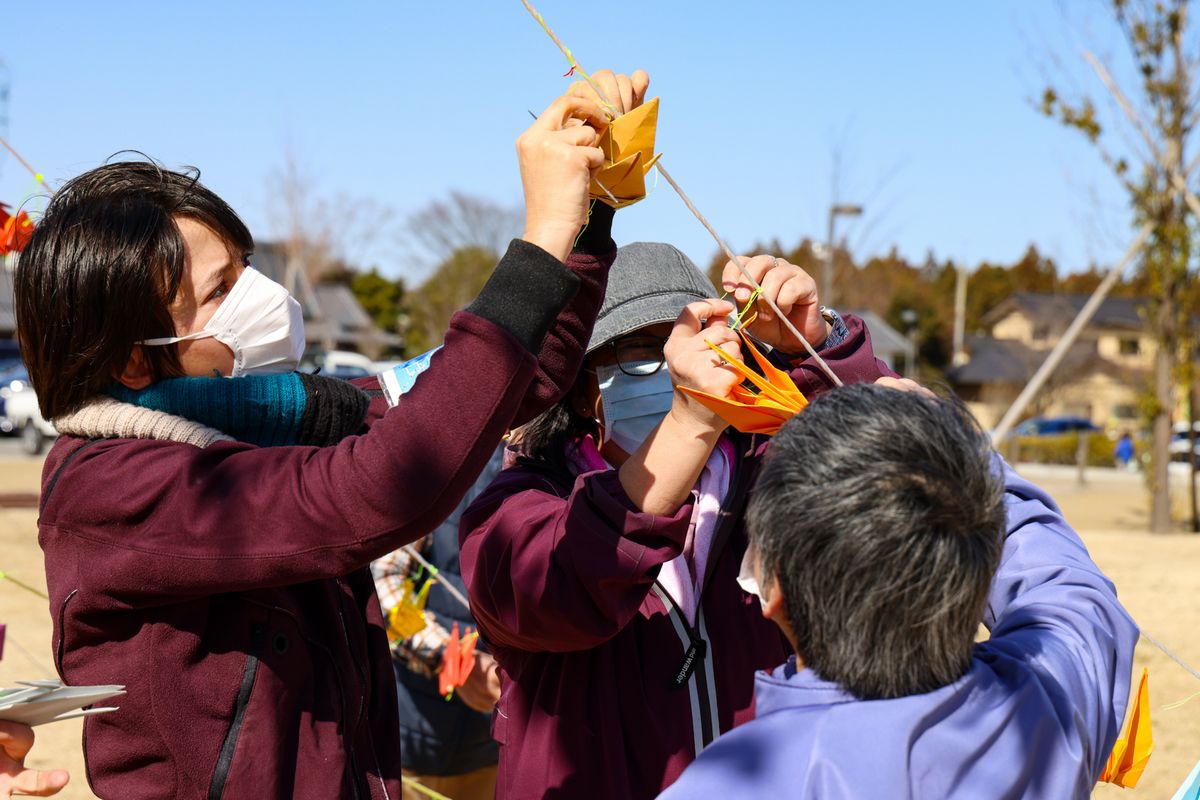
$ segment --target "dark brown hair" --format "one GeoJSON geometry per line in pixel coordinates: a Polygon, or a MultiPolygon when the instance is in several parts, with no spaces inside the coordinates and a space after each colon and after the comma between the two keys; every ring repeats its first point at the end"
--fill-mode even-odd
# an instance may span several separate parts
{"type": "MultiPolygon", "coordinates": [[[[174,334],[174,326],[167,308],[179,289],[185,264],[185,244],[173,217],[190,217],[216,232],[240,258],[253,251],[253,240],[247,228],[230,206],[199,183],[199,171],[175,172],[148,161],[112,162],[70,180],[54,195],[18,262],[13,286],[20,346],[43,416],[50,419],[75,410],[98,393],[124,368],[138,340],[174,334]]],[[[153,379],[180,374],[175,346],[144,348],[153,379]]]]}

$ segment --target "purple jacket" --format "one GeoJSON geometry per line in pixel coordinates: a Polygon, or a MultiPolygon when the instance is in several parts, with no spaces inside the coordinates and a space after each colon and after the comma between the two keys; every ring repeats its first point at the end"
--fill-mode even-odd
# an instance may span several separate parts
{"type": "Polygon", "coordinates": [[[615,247],[601,256],[573,255],[569,269],[535,246],[515,241],[470,310],[454,315],[442,350],[399,406],[384,413],[378,399],[372,428],[333,447],[261,447],[220,441],[204,449],[171,441],[61,437],[46,461],[39,528],[48,579],[56,666],[68,684],[126,684],[119,711],[85,721],[84,746],[89,782],[97,796],[119,798],[400,798],[401,792],[396,696],[388,645],[368,565],[371,560],[430,532],[460,501],[508,429],[551,405],[572,384],[601,299],[615,247]]]}
{"type": "MultiPolygon", "coordinates": [[[[501,746],[496,798],[619,798],[629,800],[652,797],[672,782],[713,737],[753,717],[753,673],[785,658],[789,647],[773,623],[763,619],[757,599],[743,592],[735,581],[746,546],[743,512],[766,439],[739,436],[738,457],[710,552],[694,629],[654,582],[660,567],[681,553],[693,508],[690,501],[669,518],[640,513],[623,491],[615,469],[573,476],[537,463],[523,462],[503,472],[466,512],[461,523],[461,562],[476,620],[503,672],[502,693],[493,722],[493,736],[501,746]],[[689,677],[684,670],[687,651],[698,651],[689,677]]],[[[872,381],[888,372],[872,355],[869,335],[859,320],[848,317],[849,337],[822,355],[845,382],[872,381]]],[[[810,397],[828,386],[807,363],[793,372],[810,397]]]]}
{"type": "Polygon", "coordinates": [[[1059,800],[1089,797],[1114,743],[1125,713],[1137,627],[1118,601],[1113,585],[1104,577],[1051,499],[1006,467],[1008,532],[1001,563],[989,593],[986,620],[992,638],[976,646],[971,668],[959,681],[932,692],[893,700],[860,701],[808,669],[795,670],[794,662],[757,677],[757,719],[721,738],[699,758],[663,796],[663,800],[759,798],[930,798],[1059,800]]]}

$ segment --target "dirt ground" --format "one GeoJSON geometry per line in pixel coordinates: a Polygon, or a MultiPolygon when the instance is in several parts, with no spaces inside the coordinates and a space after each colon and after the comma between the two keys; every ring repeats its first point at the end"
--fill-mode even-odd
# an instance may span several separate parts
{"type": "MultiPolygon", "coordinates": [[[[1087,485],[1080,487],[1069,469],[1030,466],[1020,469],[1027,477],[1050,491],[1063,508],[1068,519],[1080,531],[1095,559],[1118,587],[1122,601],[1144,630],[1169,646],[1183,661],[1200,666],[1200,642],[1195,635],[1200,611],[1200,536],[1146,534],[1146,497],[1140,477],[1108,470],[1090,470],[1087,485]]],[[[1096,788],[1096,798],[1130,797],[1167,798],[1174,792],[1200,756],[1200,697],[1181,708],[1166,711],[1163,707],[1200,692],[1200,682],[1143,640],[1136,653],[1135,675],[1140,675],[1142,666],[1149,666],[1155,752],[1138,787],[1131,791],[1105,785],[1096,788]]],[[[0,579],[0,621],[7,624],[7,638],[0,666],[0,686],[11,686],[16,680],[52,677],[51,624],[45,600],[0,579]]],[[[36,541],[36,510],[0,506],[0,569],[44,592],[45,582],[40,551],[36,541]]],[[[80,744],[82,721],[76,720],[41,727],[30,764],[39,767],[64,767],[72,773],[72,782],[60,796],[66,798],[92,798],[86,783],[80,744]]],[[[37,491],[40,461],[17,457],[0,457],[0,496],[37,491]]]]}

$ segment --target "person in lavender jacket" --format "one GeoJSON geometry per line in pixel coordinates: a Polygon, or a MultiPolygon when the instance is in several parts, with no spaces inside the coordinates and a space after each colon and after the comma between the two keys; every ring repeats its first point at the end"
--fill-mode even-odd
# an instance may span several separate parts
{"type": "Polygon", "coordinates": [[[762,590],[764,615],[778,623],[796,652],[786,664],[756,677],[756,719],[720,738],[661,796],[666,800],[689,798],[1087,798],[1102,770],[1125,714],[1137,628],[1051,498],[1006,467],[959,402],[877,386],[850,386],[828,393],[786,424],[773,441],[748,510],[751,551],[746,564],[762,590]],[[991,630],[988,641],[974,642],[980,620],[991,630]]]}

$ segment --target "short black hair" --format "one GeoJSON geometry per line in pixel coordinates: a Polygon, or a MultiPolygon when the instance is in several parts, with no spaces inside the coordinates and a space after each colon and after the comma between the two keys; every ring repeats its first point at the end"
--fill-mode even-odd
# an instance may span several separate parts
{"type": "MultiPolygon", "coordinates": [[[[14,296],[20,347],[43,415],[49,420],[75,410],[101,391],[126,364],[136,343],[142,339],[173,335],[174,327],[168,309],[179,288],[185,264],[185,247],[174,217],[187,217],[205,225],[224,240],[233,255],[244,258],[253,251],[253,240],[247,228],[230,206],[199,183],[199,171],[175,172],[150,161],[125,161],[106,164],[68,181],[53,197],[19,258],[14,280],[14,296]]],[[[180,374],[175,346],[145,348],[153,379],[180,374]]]]}
{"type": "Polygon", "coordinates": [[[996,467],[990,440],[959,401],[868,385],[854,385],[828,392],[783,426],[774,438],[748,507],[748,528],[765,583],[776,578],[803,664],[861,699],[893,698],[931,691],[959,679],[967,670],[990,583],[999,562],[1005,527],[1002,479],[996,467]]]}

